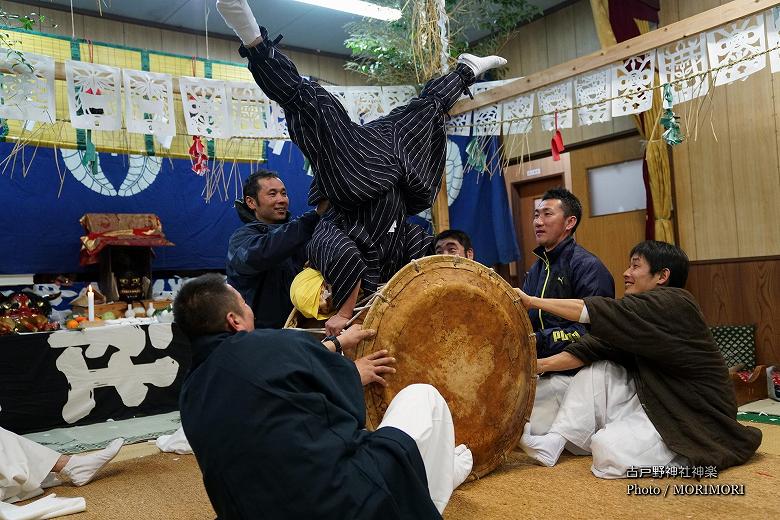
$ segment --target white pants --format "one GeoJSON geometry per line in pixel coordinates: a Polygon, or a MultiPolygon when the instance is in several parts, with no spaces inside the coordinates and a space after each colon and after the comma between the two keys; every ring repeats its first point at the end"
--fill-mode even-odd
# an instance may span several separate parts
{"type": "Polygon", "coordinates": [[[31,497],[41,493],[40,485],[52,470],[61,454],[53,450],[4,429],[0,428],[0,500],[6,500],[15,497],[31,497]]]}
{"type": "Polygon", "coordinates": [[[540,435],[548,433],[557,415],[573,376],[558,374],[548,374],[537,379],[536,391],[531,415],[529,419],[530,435],[540,435]]]}
{"type": "Polygon", "coordinates": [[[636,392],[634,383],[622,366],[608,361],[599,361],[581,370],[573,377],[549,432],[560,434],[569,442],[593,455],[592,473],[601,478],[623,478],[630,467],[676,464],[681,464],[685,460],[667,447],[643,409],[636,392]]]}
{"type": "Polygon", "coordinates": [[[424,464],[430,495],[439,512],[442,513],[454,489],[460,482],[454,482],[454,427],[450,411],[446,402],[441,395],[433,386],[425,384],[415,384],[407,387],[397,394],[388,407],[379,428],[390,426],[402,430],[415,440],[424,464]]]}

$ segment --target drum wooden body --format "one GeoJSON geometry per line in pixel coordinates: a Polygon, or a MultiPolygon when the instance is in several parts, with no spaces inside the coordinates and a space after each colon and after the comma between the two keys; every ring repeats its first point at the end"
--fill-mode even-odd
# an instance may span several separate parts
{"type": "Polygon", "coordinates": [[[480,477],[492,471],[517,444],[532,408],[535,391],[536,358],[535,343],[527,313],[509,284],[493,271],[476,262],[458,257],[439,255],[412,262],[399,271],[380,292],[366,315],[363,327],[377,330],[375,338],[362,342],[357,349],[356,358],[384,349],[397,359],[397,373],[385,376],[389,386],[372,385],[366,386],[367,426],[372,430],[378,426],[390,401],[402,388],[415,383],[426,383],[435,386],[446,400],[453,416],[457,444],[466,443],[474,455],[473,476],[480,477]]]}

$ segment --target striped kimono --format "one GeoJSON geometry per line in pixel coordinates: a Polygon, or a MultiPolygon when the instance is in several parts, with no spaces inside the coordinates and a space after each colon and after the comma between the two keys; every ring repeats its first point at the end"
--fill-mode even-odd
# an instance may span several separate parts
{"type": "Polygon", "coordinates": [[[425,255],[432,239],[423,229],[406,221],[407,216],[416,214],[432,205],[440,184],[445,160],[446,141],[445,122],[446,113],[475,78],[470,68],[460,64],[455,71],[427,83],[421,94],[404,107],[398,107],[388,115],[364,125],[353,123],[340,102],[320,85],[301,77],[292,62],[274,47],[263,28],[263,43],[253,48],[240,47],[240,53],[249,60],[249,68],[261,90],[284,109],[291,140],[300,148],[312,165],[315,174],[307,202],[312,206],[327,198],[333,207],[319,223],[307,248],[308,259],[332,286],[334,307],[340,308],[360,280],[365,291],[372,292],[411,260],[425,255]]]}

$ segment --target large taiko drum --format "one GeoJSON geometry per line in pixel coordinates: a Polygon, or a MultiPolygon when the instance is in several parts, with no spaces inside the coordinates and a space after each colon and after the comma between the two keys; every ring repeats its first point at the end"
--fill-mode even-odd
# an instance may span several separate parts
{"type": "Polygon", "coordinates": [[[474,455],[473,476],[480,477],[495,469],[517,444],[532,408],[535,392],[536,354],[534,337],[527,313],[511,286],[492,270],[476,262],[459,257],[439,255],[414,261],[403,268],[378,292],[363,322],[363,327],[377,330],[376,337],[361,343],[357,348],[356,359],[385,348],[397,361],[397,373],[384,376],[389,386],[371,385],[366,387],[367,426],[372,430],[378,426],[388,405],[395,395],[411,383],[427,383],[437,388],[449,405],[455,425],[456,444],[466,443],[474,455]]]}

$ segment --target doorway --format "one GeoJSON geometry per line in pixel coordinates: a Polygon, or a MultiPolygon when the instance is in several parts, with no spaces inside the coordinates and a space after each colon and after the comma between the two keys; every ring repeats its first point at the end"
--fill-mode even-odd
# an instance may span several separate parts
{"type": "Polygon", "coordinates": [[[536,247],[535,235],[533,227],[533,214],[536,202],[549,189],[562,186],[571,190],[570,158],[568,153],[563,153],[560,161],[554,161],[550,157],[529,161],[506,168],[504,173],[506,186],[513,218],[517,241],[521,254],[521,259],[511,264],[509,272],[511,281],[519,287],[523,284],[525,275],[537,258],[531,253],[536,247]]]}

